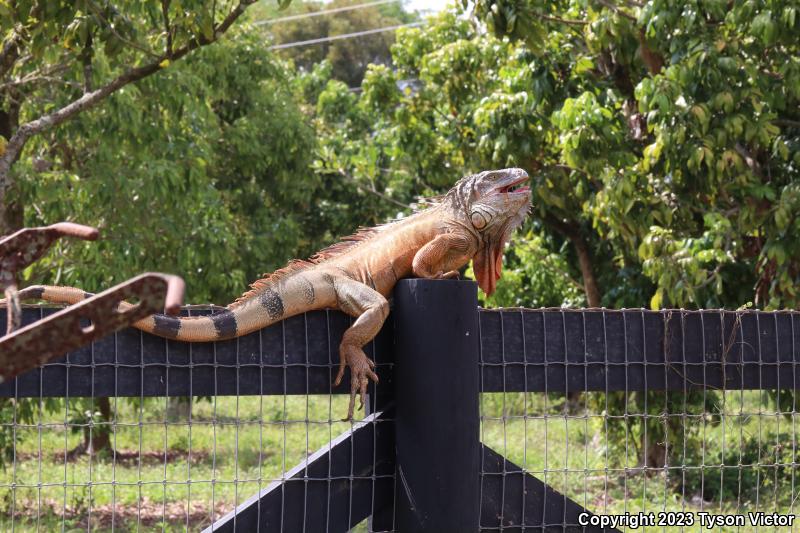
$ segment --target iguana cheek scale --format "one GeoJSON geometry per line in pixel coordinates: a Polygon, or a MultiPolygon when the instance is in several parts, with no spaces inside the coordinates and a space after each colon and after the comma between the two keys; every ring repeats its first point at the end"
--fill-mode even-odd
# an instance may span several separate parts
{"type": "MultiPolygon", "coordinates": [[[[294,260],[285,267],[256,281],[247,292],[221,312],[210,316],[176,318],[164,315],[153,315],[134,324],[137,329],[163,337],[190,342],[205,342],[229,339],[247,334],[289,317],[312,310],[328,308],[338,309],[357,319],[344,333],[339,347],[340,365],[335,384],[340,384],[347,366],[351,368],[351,394],[347,418],[352,419],[356,395],[360,393],[362,407],[369,380],[378,381],[373,362],[367,358],[362,347],[376,336],[389,312],[388,298],[398,279],[412,276],[428,278],[453,277],[471,258],[480,288],[488,294],[492,293],[500,276],[503,248],[512,231],[523,221],[530,207],[530,190],[526,187],[513,188],[529,179],[524,170],[514,168],[484,172],[463,178],[445,195],[430,200],[426,208],[406,218],[373,228],[364,229],[319,252],[307,261],[294,260]]],[[[31,286],[20,291],[20,298],[71,304],[92,296],[77,288],[52,286],[31,286]]]]}

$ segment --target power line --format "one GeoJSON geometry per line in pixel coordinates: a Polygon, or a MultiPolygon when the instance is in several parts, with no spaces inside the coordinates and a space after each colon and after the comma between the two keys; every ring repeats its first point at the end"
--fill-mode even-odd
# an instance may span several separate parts
{"type": "Polygon", "coordinates": [[[342,12],[370,7],[380,5],[399,2],[403,0],[379,0],[360,4],[340,7],[326,10],[304,13],[277,18],[257,21],[252,24],[256,25],[266,25],[312,17],[320,16],[342,12]]]}
{"type": "Polygon", "coordinates": [[[270,46],[269,50],[276,50],[328,42],[337,40],[353,38],[368,35],[384,32],[393,31],[401,28],[410,27],[417,27],[424,23],[419,21],[417,22],[409,23],[385,27],[337,35],[324,37],[301,41],[286,43],[270,46]]]}

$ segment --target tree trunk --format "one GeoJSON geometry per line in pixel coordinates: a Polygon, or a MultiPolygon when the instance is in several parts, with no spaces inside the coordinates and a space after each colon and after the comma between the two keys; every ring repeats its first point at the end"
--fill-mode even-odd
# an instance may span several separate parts
{"type": "Polygon", "coordinates": [[[108,397],[96,398],[97,406],[100,416],[94,420],[93,428],[85,427],[83,434],[84,439],[82,443],[66,454],[71,461],[84,454],[92,456],[100,452],[111,448],[111,429],[110,425],[111,417],[111,412],[110,401],[108,397]]]}
{"type": "Polygon", "coordinates": [[[584,285],[584,291],[588,307],[601,307],[601,296],[593,269],[593,264],[591,254],[588,246],[577,223],[570,223],[560,219],[553,215],[549,214],[545,216],[544,221],[550,227],[570,240],[575,248],[578,259],[584,285]]]}
{"type": "MultiPolygon", "coordinates": [[[[584,285],[584,290],[588,307],[593,308],[601,307],[601,298],[594,273],[592,259],[587,245],[582,235],[576,233],[575,237],[571,238],[577,254],[580,268],[584,285]]],[[[567,394],[565,406],[565,411],[569,413],[577,413],[580,411],[582,394],[579,390],[567,394]]]]}
{"type": "MultiPolygon", "coordinates": [[[[6,184],[4,190],[0,190],[0,236],[8,235],[22,228],[24,223],[24,211],[16,196],[16,185],[10,174],[10,167],[17,160],[16,156],[13,160],[9,161],[8,168],[0,163],[0,183],[6,184]]],[[[12,138],[18,126],[18,104],[10,103],[7,111],[2,109],[3,98],[0,94],[0,135],[7,141],[12,138]]],[[[0,158],[4,154],[0,150],[0,158]]]]}
{"type": "MultiPolygon", "coordinates": [[[[547,214],[544,222],[570,240],[575,248],[578,259],[584,285],[584,291],[588,307],[601,307],[601,298],[593,268],[591,254],[578,224],[570,224],[552,215],[547,214]]],[[[582,394],[580,390],[567,393],[563,410],[568,413],[576,413],[580,411],[582,394]]]]}
{"type": "Polygon", "coordinates": [[[166,417],[169,422],[186,422],[190,419],[192,404],[192,397],[169,397],[166,412],[166,417]]]}
{"type": "MultiPolygon", "coordinates": [[[[648,428],[647,432],[642,431],[640,438],[640,454],[641,452],[640,462],[641,466],[654,469],[661,469],[665,468],[667,461],[667,449],[665,443],[659,441],[654,436],[654,431],[649,431],[653,428],[648,428]]],[[[641,424],[647,424],[646,420],[641,424]]]]}
{"type": "Polygon", "coordinates": [[[601,298],[593,268],[592,260],[590,252],[582,236],[578,235],[575,239],[571,239],[575,247],[584,284],[584,290],[588,307],[601,307],[601,298]]]}
{"type": "Polygon", "coordinates": [[[97,399],[97,403],[100,414],[100,421],[104,425],[100,426],[95,425],[90,432],[88,427],[84,429],[84,444],[86,447],[86,453],[93,455],[103,450],[110,448],[110,436],[111,432],[110,428],[111,414],[110,401],[108,397],[102,397],[97,399]]]}
{"type": "MultiPolygon", "coordinates": [[[[15,198],[15,190],[7,190],[3,195],[0,195],[3,201],[0,201],[0,236],[4,236],[12,234],[22,228],[24,223],[24,211],[21,205],[15,198]]],[[[12,183],[12,188],[16,185],[12,183]]]]}

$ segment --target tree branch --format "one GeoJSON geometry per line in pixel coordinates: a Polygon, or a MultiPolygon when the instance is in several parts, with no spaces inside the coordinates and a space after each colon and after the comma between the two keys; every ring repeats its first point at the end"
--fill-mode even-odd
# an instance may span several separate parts
{"type": "MultiPolygon", "coordinates": [[[[638,35],[638,39],[640,46],[640,54],[643,61],[651,74],[656,74],[660,72],[664,65],[664,60],[662,56],[648,46],[646,42],[643,30],[639,29],[638,35]]],[[[598,3],[610,9],[619,15],[631,21],[638,22],[638,18],[623,10],[618,6],[607,0],[597,0],[598,3]]],[[[636,5],[636,3],[630,2],[626,2],[630,5],[636,5]]]]}
{"type": "Polygon", "coordinates": [[[624,11],[617,6],[606,0],[597,0],[598,3],[610,9],[616,13],[632,21],[637,21],[636,17],[624,11]]]}
{"type": "Polygon", "coordinates": [[[640,45],[640,56],[647,67],[649,72],[654,75],[660,73],[663,68],[665,62],[662,56],[657,52],[650,48],[646,41],[644,30],[639,29],[637,37],[640,45]]]}
{"type": "Polygon", "coordinates": [[[350,182],[358,189],[363,192],[366,192],[377,196],[383,200],[405,209],[411,209],[411,206],[402,203],[372,188],[364,187],[353,177],[348,174],[342,169],[338,169],[338,174],[350,182]]]}
{"type": "Polygon", "coordinates": [[[84,84],[83,89],[85,93],[91,91],[93,86],[92,80],[93,72],[92,62],[93,56],[93,47],[92,42],[93,40],[91,34],[88,37],[81,55],[81,60],[83,67],[84,84]]]}
{"type": "Polygon", "coordinates": [[[749,151],[745,146],[740,143],[736,143],[734,147],[736,152],[743,158],[746,164],[751,171],[757,176],[762,177],[761,167],[759,163],[753,155],[749,151]]]}
{"type": "Polygon", "coordinates": [[[542,169],[552,168],[564,171],[571,172],[573,171],[581,173],[588,177],[590,175],[585,170],[564,164],[550,164],[542,169]]]}
{"type": "Polygon", "coordinates": [[[772,121],[775,125],[783,127],[794,128],[800,128],[800,121],[796,120],[786,119],[776,119],[772,121]]]}
{"type": "Polygon", "coordinates": [[[548,15],[537,12],[533,12],[532,15],[552,22],[556,22],[571,25],[583,26],[590,22],[583,20],[565,19],[560,17],[548,15]]]}
{"type": "Polygon", "coordinates": [[[169,18],[169,12],[170,0],[162,0],[161,4],[162,10],[162,14],[166,36],[166,53],[167,57],[172,57],[173,40],[172,29],[170,25],[169,18]]]}
{"type": "Polygon", "coordinates": [[[80,85],[62,78],[55,78],[54,76],[68,69],[69,65],[62,63],[46,69],[34,71],[27,74],[23,78],[11,79],[4,83],[0,83],[0,90],[4,90],[18,88],[24,85],[45,81],[62,83],[79,87],[80,85]]]}
{"type": "Polygon", "coordinates": [[[116,91],[129,84],[140,80],[160,70],[165,59],[175,60],[179,59],[196,49],[214,42],[242,15],[248,6],[257,0],[241,0],[239,4],[235,7],[215,29],[212,37],[208,38],[203,35],[197,37],[174,52],[169,58],[165,55],[158,56],[153,62],[142,66],[130,69],[102,87],[90,92],[85,93],[80,97],[56,111],[21,125],[8,142],[5,153],[0,158],[0,205],[4,201],[6,191],[10,185],[8,175],[11,166],[29,138],[60,124],[77,114],[95,105],[116,91]]]}
{"type": "Polygon", "coordinates": [[[10,89],[19,87],[23,85],[40,83],[61,84],[81,90],[85,90],[85,86],[78,82],[44,74],[31,77],[27,75],[24,79],[11,81],[5,84],[0,84],[0,90],[5,89],[10,89]]]}
{"type": "Polygon", "coordinates": [[[150,57],[157,57],[157,54],[141,45],[122,36],[116,29],[113,23],[106,19],[99,7],[94,4],[94,2],[90,2],[90,6],[94,9],[94,12],[100,20],[102,20],[114,35],[118,39],[132,48],[140,51],[150,57]]]}
{"type": "Polygon", "coordinates": [[[22,37],[20,33],[15,31],[12,37],[4,44],[2,49],[0,52],[0,79],[12,69],[19,56],[20,49],[19,45],[22,40],[22,37]]]}
{"type": "Polygon", "coordinates": [[[578,255],[579,265],[582,275],[584,283],[584,290],[587,300],[588,307],[601,307],[601,298],[596,279],[593,271],[592,258],[585,240],[581,237],[572,241],[578,255]]]}
{"type": "Polygon", "coordinates": [[[19,118],[20,102],[10,99],[7,104],[5,110],[0,106],[0,135],[8,139],[12,137],[18,123],[19,118]]]}

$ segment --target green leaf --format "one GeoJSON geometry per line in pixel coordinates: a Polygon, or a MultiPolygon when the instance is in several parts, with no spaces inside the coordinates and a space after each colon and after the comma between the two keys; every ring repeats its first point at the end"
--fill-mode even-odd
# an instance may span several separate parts
{"type": "Polygon", "coordinates": [[[650,310],[657,310],[661,309],[663,298],[663,289],[658,289],[652,297],[650,301],[650,310]]]}
{"type": "Polygon", "coordinates": [[[584,56],[579,58],[575,66],[575,74],[582,74],[594,68],[594,63],[592,59],[588,56],[584,56]]]}

